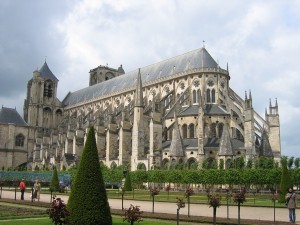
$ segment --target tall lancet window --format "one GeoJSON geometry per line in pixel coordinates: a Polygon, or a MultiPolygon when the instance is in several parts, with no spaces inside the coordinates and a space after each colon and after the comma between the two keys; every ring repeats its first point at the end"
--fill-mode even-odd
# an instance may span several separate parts
{"type": "Polygon", "coordinates": [[[211,97],[212,103],[215,103],[215,92],[214,88],[211,92],[211,97]]]}
{"type": "Polygon", "coordinates": [[[222,124],[224,123],[220,123],[219,125],[218,123],[218,136],[221,138],[223,130],[224,125],[222,124]]]}
{"type": "Polygon", "coordinates": [[[198,103],[198,98],[196,90],[193,90],[193,104],[198,103]]]}
{"type": "Polygon", "coordinates": [[[45,80],[44,87],[44,96],[47,97],[52,97],[53,95],[53,86],[52,81],[48,80],[46,82],[45,80]]]}
{"type": "Polygon", "coordinates": [[[206,94],[207,103],[210,103],[211,101],[211,93],[210,89],[207,89],[206,94]]]}
{"type": "Polygon", "coordinates": [[[194,138],[196,136],[194,135],[195,131],[194,133],[195,129],[194,124],[190,124],[189,127],[189,134],[190,138],[194,138]]]}
{"type": "Polygon", "coordinates": [[[182,138],[187,138],[187,125],[185,124],[183,125],[182,126],[182,138]]]}

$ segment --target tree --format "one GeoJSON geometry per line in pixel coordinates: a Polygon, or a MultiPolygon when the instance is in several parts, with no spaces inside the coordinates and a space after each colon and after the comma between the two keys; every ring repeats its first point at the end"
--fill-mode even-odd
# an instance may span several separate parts
{"type": "Polygon", "coordinates": [[[51,208],[47,209],[47,213],[54,224],[57,225],[69,224],[68,218],[69,214],[66,205],[62,199],[55,196],[52,201],[51,206],[51,208]]]}
{"type": "Polygon", "coordinates": [[[139,206],[137,206],[129,205],[131,206],[127,209],[125,209],[125,214],[123,220],[123,221],[127,221],[128,222],[132,225],[135,223],[133,222],[138,222],[142,221],[142,219],[141,215],[143,212],[142,210],[141,212],[139,206]]]}
{"type": "Polygon", "coordinates": [[[252,159],[248,159],[246,167],[249,169],[251,169],[253,166],[253,160],[252,159]]]}
{"type": "Polygon", "coordinates": [[[234,197],[234,202],[238,204],[238,224],[240,225],[240,205],[244,203],[246,200],[245,196],[246,192],[245,188],[244,190],[243,188],[240,192],[235,194],[234,197]]]}
{"type": "Polygon", "coordinates": [[[77,173],[73,182],[72,188],[67,207],[70,213],[69,220],[72,225],[94,225],[92,224],[111,225],[112,223],[112,219],[109,205],[100,166],[98,154],[95,137],[95,132],[93,127],[90,127],[89,130],[77,173]]]}
{"type": "Polygon", "coordinates": [[[224,159],[220,159],[219,164],[219,169],[224,169],[224,159]]]}
{"type": "Polygon", "coordinates": [[[209,205],[211,205],[208,207],[213,207],[213,224],[216,225],[216,212],[217,208],[221,205],[221,196],[217,194],[218,195],[210,195],[210,193],[208,197],[209,201],[209,205]]]}
{"type": "Polygon", "coordinates": [[[294,162],[295,167],[297,170],[300,166],[300,158],[299,157],[295,159],[294,162]]]}
{"type": "Polygon", "coordinates": [[[160,190],[156,187],[152,188],[150,188],[150,194],[152,197],[152,213],[154,213],[154,200],[155,196],[159,194],[160,190]]]}
{"type": "Polygon", "coordinates": [[[285,202],[285,196],[289,187],[292,187],[292,183],[290,173],[288,169],[287,168],[287,159],[286,157],[282,157],[281,161],[282,169],[281,179],[280,186],[280,194],[278,200],[278,202],[282,203],[285,202]]]}
{"type": "Polygon", "coordinates": [[[56,166],[53,166],[53,172],[51,181],[50,186],[50,190],[55,192],[59,191],[59,182],[57,170],[56,166]]]}
{"type": "Polygon", "coordinates": [[[124,187],[125,191],[132,191],[132,184],[130,176],[130,174],[131,173],[127,172],[125,180],[124,187]]]}
{"type": "Polygon", "coordinates": [[[287,165],[289,169],[291,169],[294,163],[294,157],[290,157],[288,160],[288,164],[287,165]]]}
{"type": "Polygon", "coordinates": [[[245,162],[244,157],[239,157],[236,162],[236,168],[239,169],[243,169],[245,166],[245,162]]]}

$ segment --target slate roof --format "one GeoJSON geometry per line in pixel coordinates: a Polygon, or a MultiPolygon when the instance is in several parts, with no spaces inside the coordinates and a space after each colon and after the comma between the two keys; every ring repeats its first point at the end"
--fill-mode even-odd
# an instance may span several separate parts
{"type": "Polygon", "coordinates": [[[0,110],[0,124],[14,124],[18,126],[28,126],[28,125],[15,109],[11,108],[2,107],[0,110]]]}
{"type": "MultiPolygon", "coordinates": [[[[204,143],[204,148],[218,148],[220,145],[220,138],[205,138],[204,143]]],[[[183,139],[182,141],[184,148],[198,148],[198,141],[195,137],[194,139],[183,139]]],[[[237,139],[231,139],[232,149],[244,148],[244,143],[241,141],[237,139]]],[[[163,141],[162,148],[164,149],[169,148],[171,144],[171,141],[169,140],[164,142],[163,141]]]]}
{"type": "Polygon", "coordinates": [[[233,150],[231,141],[229,131],[229,129],[227,125],[226,124],[223,128],[223,130],[219,146],[219,156],[232,156],[233,154],[233,150]]]}
{"type": "Polygon", "coordinates": [[[56,77],[49,68],[46,62],[45,62],[39,71],[42,77],[47,78],[49,79],[58,81],[58,79],[56,77]]]}
{"type": "Polygon", "coordinates": [[[172,140],[170,146],[170,156],[175,157],[180,157],[184,156],[183,145],[182,146],[182,141],[178,125],[177,119],[175,113],[174,114],[175,119],[174,126],[172,134],[172,140]]]}
{"type": "Polygon", "coordinates": [[[205,107],[204,112],[205,114],[218,115],[229,115],[229,114],[225,108],[223,106],[215,104],[206,104],[205,107]]]}
{"type": "MultiPolygon", "coordinates": [[[[187,71],[191,69],[202,68],[218,68],[218,65],[205,48],[201,48],[186,53],[163,61],[141,68],[141,77],[143,84],[164,78],[170,77],[176,73],[187,71]]],[[[129,72],[115,78],[85,88],[68,94],[63,101],[63,104],[66,106],[76,104],[87,101],[107,95],[111,94],[118,91],[134,90],[136,86],[137,80],[138,68],[136,70],[129,72]]]]}
{"type": "Polygon", "coordinates": [[[271,148],[271,146],[269,142],[269,139],[267,133],[265,129],[263,129],[261,143],[258,149],[258,155],[260,156],[269,157],[273,157],[273,152],[271,148]]]}
{"type": "MultiPolygon", "coordinates": [[[[204,111],[205,115],[229,115],[229,114],[225,108],[221,105],[213,104],[206,104],[205,107],[204,111]]],[[[185,116],[198,116],[199,110],[199,105],[190,105],[192,106],[182,107],[182,110],[178,113],[178,117],[185,116]]],[[[166,118],[169,119],[174,118],[173,113],[175,109],[176,108],[172,108],[170,112],[168,114],[166,118]]]]}

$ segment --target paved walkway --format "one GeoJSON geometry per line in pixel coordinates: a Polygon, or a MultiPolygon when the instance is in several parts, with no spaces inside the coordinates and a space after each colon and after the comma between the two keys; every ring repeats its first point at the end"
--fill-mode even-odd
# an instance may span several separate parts
{"type": "MultiPolygon", "coordinates": [[[[274,221],[274,209],[265,207],[253,207],[241,206],[241,215],[243,219],[253,219],[267,221],[274,221]]],[[[212,217],[213,210],[208,205],[198,204],[190,204],[190,215],[199,216],[207,216],[212,217]]],[[[177,207],[175,203],[160,202],[155,204],[154,211],[161,213],[176,214],[177,207]]],[[[135,205],[140,206],[143,211],[152,212],[152,201],[147,201],[125,200],[123,201],[124,208],[128,208],[131,204],[135,205]]],[[[281,221],[288,222],[288,210],[285,208],[276,208],[276,221],[281,221]]],[[[120,199],[109,199],[109,203],[111,208],[116,209],[122,209],[122,204],[120,199]]],[[[217,217],[227,218],[227,208],[225,204],[217,209],[217,217]]],[[[238,210],[236,206],[229,206],[229,218],[233,219],[238,217],[238,210]]],[[[2,198],[15,199],[15,191],[2,191],[2,198]]],[[[51,195],[47,194],[41,194],[41,198],[40,201],[45,202],[50,202],[51,195]]],[[[188,213],[187,203],[186,207],[180,210],[181,215],[185,214],[186,216],[188,213]]],[[[68,196],[60,195],[60,196],[66,203],[68,200],[68,196]]],[[[25,193],[25,200],[30,200],[30,197],[29,193],[25,193]]],[[[298,214],[300,218],[299,209],[297,209],[295,214],[298,214]]],[[[17,198],[20,198],[20,192],[17,193],[17,198]]],[[[296,221],[296,224],[300,224],[300,219],[296,221]]]]}

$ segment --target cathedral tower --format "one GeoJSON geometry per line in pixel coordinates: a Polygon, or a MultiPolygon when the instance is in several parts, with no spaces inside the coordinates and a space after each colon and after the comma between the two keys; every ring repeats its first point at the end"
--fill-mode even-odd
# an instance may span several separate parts
{"type": "Polygon", "coordinates": [[[27,87],[27,97],[24,103],[24,118],[27,123],[31,126],[35,127],[54,128],[57,126],[57,120],[56,116],[61,117],[62,112],[59,108],[61,107],[61,103],[57,99],[57,90],[58,80],[54,74],[50,70],[46,62],[45,62],[41,69],[33,71],[33,78],[28,82],[27,87]]]}
{"type": "Polygon", "coordinates": [[[256,154],[255,147],[255,136],[254,117],[254,111],[252,105],[252,98],[251,91],[249,91],[249,97],[248,99],[247,94],[245,91],[245,96],[244,123],[244,137],[246,153],[246,161],[248,161],[248,159],[252,159],[256,154]]]}
{"type": "Polygon", "coordinates": [[[280,132],[280,124],[278,110],[278,105],[277,100],[276,98],[275,105],[276,106],[272,106],[271,99],[270,101],[269,110],[269,114],[266,112],[265,118],[268,125],[269,130],[268,131],[269,136],[269,140],[273,154],[275,159],[280,159],[281,151],[280,132]]]}

